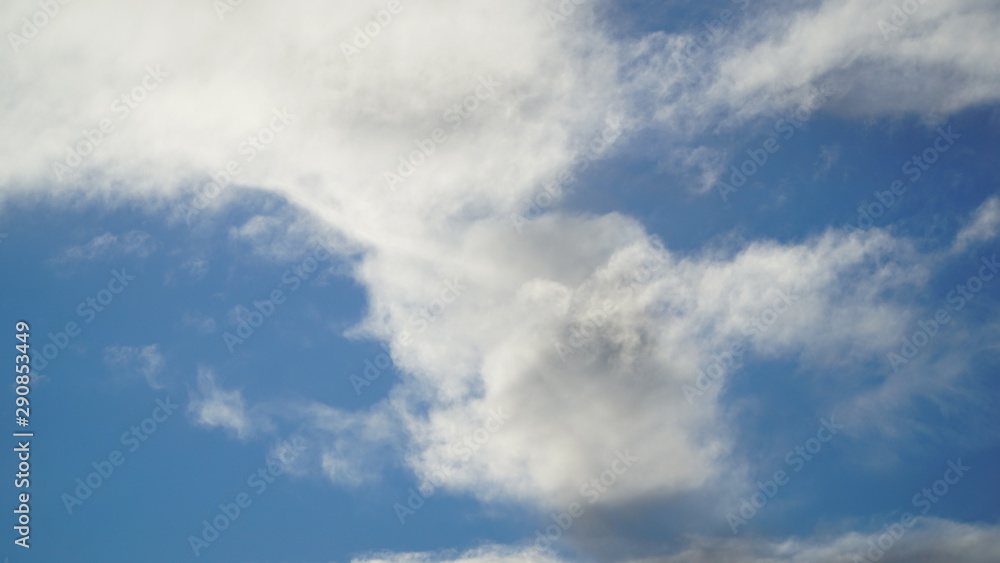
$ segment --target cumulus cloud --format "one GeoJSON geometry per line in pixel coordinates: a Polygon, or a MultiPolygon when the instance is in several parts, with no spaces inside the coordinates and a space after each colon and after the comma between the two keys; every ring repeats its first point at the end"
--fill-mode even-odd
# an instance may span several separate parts
{"type": "MultiPolygon", "coordinates": [[[[420,451],[410,461],[421,476],[448,474],[447,484],[487,499],[497,497],[532,499],[545,507],[562,506],[578,497],[579,483],[601,472],[618,449],[629,448],[644,460],[605,499],[609,501],[670,494],[697,489],[717,480],[729,439],[713,400],[725,385],[723,381],[706,389],[693,407],[683,387],[698,385],[698,371],[712,363],[712,357],[740,343],[764,357],[793,355],[822,366],[850,357],[862,362],[898,339],[907,317],[904,306],[879,297],[887,289],[919,285],[926,274],[899,243],[880,233],[866,239],[830,234],[800,245],[755,244],[727,256],[675,257],[656,245],[631,220],[614,216],[591,220],[559,218],[537,220],[537,227],[517,236],[485,226],[469,232],[460,255],[468,270],[490,268],[492,259],[501,258],[489,276],[479,278],[448,306],[415,344],[393,343],[393,359],[414,377],[401,392],[417,401],[432,401],[428,417],[407,416],[408,432],[420,451]],[[454,445],[482,425],[490,407],[510,409],[511,420],[470,460],[454,445]],[[754,320],[775,304],[787,311],[764,331],[754,329],[754,320]],[[782,306],[782,293],[792,303],[782,306]],[[900,260],[889,265],[888,254],[900,260]]],[[[392,287],[366,275],[374,306],[368,327],[372,334],[389,339],[405,331],[419,304],[432,299],[400,295],[404,287],[434,286],[429,280],[396,286],[408,268],[383,256],[365,265],[394,272],[392,287]]],[[[472,277],[458,271],[459,280],[472,277]]]]}
{"type": "MultiPolygon", "coordinates": [[[[1000,546],[1000,527],[986,524],[966,524],[924,516],[909,528],[902,528],[902,534],[895,538],[885,535],[885,529],[874,530],[870,533],[849,532],[842,535],[807,539],[793,538],[777,541],[760,538],[729,538],[723,539],[696,537],[690,538],[687,547],[676,553],[652,557],[627,557],[616,560],[626,563],[722,563],[736,561],[743,563],[852,563],[856,561],[869,561],[930,563],[947,560],[974,563],[992,563],[1000,546]],[[881,538],[883,549],[875,544],[881,538]]],[[[571,556],[559,555],[536,548],[489,545],[462,553],[434,552],[412,553],[381,553],[352,559],[352,563],[517,563],[521,562],[568,563],[581,560],[571,556]]],[[[885,522],[890,526],[898,523],[898,519],[885,522]]]]}
{"type": "MultiPolygon", "coordinates": [[[[661,33],[617,41],[584,11],[553,28],[536,1],[409,3],[368,47],[346,56],[343,47],[381,2],[245,3],[221,21],[205,1],[184,0],[162,5],[97,0],[69,7],[16,56],[2,59],[3,129],[38,133],[0,138],[0,173],[4,198],[41,192],[145,203],[150,209],[190,223],[225,220],[219,210],[255,190],[286,201],[299,213],[293,219],[269,207],[229,232],[233,241],[278,257],[311,237],[333,236],[368,293],[369,309],[354,333],[386,341],[405,378],[376,408],[356,414],[310,404],[301,415],[321,445],[302,459],[340,485],[355,486],[366,481],[365,467],[393,451],[420,480],[445,475],[444,487],[486,500],[513,500],[538,508],[562,507],[580,497],[580,484],[605,470],[620,449],[641,459],[601,501],[610,505],[746,486],[747,470],[729,458],[734,437],[718,402],[737,360],[712,385],[698,387],[699,371],[738,343],[754,358],[792,358],[818,370],[869,361],[896,343],[913,315],[903,298],[926,281],[929,267],[905,241],[876,230],[849,236],[831,231],[808,240],[730,245],[687,255],[672,252],[630,217],[577,215],[551,208],[517,228],[511,218],[562,174],[575,169],[609,123],[622,128],[622,137],[586,165],[596,167],[646,125],[665,132],[678,145],[799,106],[815,83],[835,84],[834,99],[823,111],[883,115],[906,111],[935,116],[999,98],[1000,88],[992,40],[1000,15],[989,2],[962,0],[924,4],[909,24],[885,39],[878,27],[886,6],[867,0],[809,3],[787,13],[754,12],[715,48],[681,62],[693,35],[661,33]],[[511,416],[471,453],[458,446],[482,430],[498,408],[511,416]],[[114,126],[97,141],[88,139],[104,119],[114,126]]],[[[225,390],[209,370],[200,370],[189,408],[194,421],[247,440],[271,424],[267,404],[248,409],[241,390],[225,390]]],[[[722,159],[716,149],[682,146],[675,161],[696,168],[699,190],[711,183],[722,159]]],[[[464,554],[462,561],[519,561],[542,555],[504,550],[464,554]]],[[[6,7],[0,23],[12,29],[22,14],[6,7]]],[[[428,556],[411,554],[384,560],[429,561],[428,556]]]]}
{"type": "MultiPolygon", "coordinates": [[[[804,539],[798,538],[776,541],[760,538],[690,538],[687,547],[675,553],[653,557],[629,557],[614,559],[626,563],[721,563],[737,561],[741,563],[850,563],[862,561],[934,563],[941,561],[959,561],[971,563],[990,563],[1000,547],[1000,527],[986,524],[966,524],[925,516],[917,520],[913,527],[893,529],[897,537],[888,536],[883,528],[869,533],[850,532],[837,536],[804,539]],[[875,543],[881,540],[882,549],[875,543]]],[[[581,560],[571,556],[561,556],[535,548],[489,545],[463,553],[382,553],[353,559],[351,563],[510,563],[521,562],[568,563],[581,560]]],[[[885,523],[890,526],[899,522],[898,518],[885,523]]]]}
{"type": "MultiPolygon", "coordinates": [[[[985,563],[993,560],[1000,546],[1000,528],[994,525],[961,523],[928,517],[918,519],[913,528],[904,528],[901,536],[897,539],[885,534],[885,529],[874,530],[869,533],[851,532],[838,537],[801,539],[794,538],[782,541],[770,541],[762,539],[695,539],[690,548],[672,556],[636,560],[631,563],[711,563],[727,561],[738,561],[748,563],[808,563],[821,561],[827,563],[851,563],[855,561],[906,562],[928,563],[947,560],[974,563],[985,563]],[[887,549],[872,547],[879,540],[887,549]]],[[[885,522],[890,526],[899,522],[897,518],[885,522]]]]}

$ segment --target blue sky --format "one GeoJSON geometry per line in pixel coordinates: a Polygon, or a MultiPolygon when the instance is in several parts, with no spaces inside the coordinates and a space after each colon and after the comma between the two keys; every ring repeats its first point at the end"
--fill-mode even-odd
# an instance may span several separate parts
{"type": "MultiPolygon", "coordinates": [[[[1000,10],[984,2],[579,2],[300,2],[290,6],[187,1],[140,6],[109,0],[84,4],[12,2],[0,9],[6,35],[0,173],[0,299],[14,348],[17,321],[31,324],[30,487],[16,486],[17,453],[9,452],[8,506],[30,492],[30,549],[8,527],[8,561],[209,561],[257,563],[994,561],[1000,550],[1000,436],[997,432],[1000,196],[1000,68],[995,61],[1000,10]]],[[[3,412],[15,419],[14,373],[3,412]]]]}

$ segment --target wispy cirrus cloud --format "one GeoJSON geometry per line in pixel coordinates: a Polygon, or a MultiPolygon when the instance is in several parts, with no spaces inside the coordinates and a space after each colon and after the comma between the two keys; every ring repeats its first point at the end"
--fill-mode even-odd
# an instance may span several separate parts
{"type": "Polygon", "coordinates": [[[955,241],[952,247],[952,252],[959,252],[974,244],[988,241],[994,239],[1000,231],[1000,197],[994,195],[982,203],[975,211],[969,221],[956,236],[955,241]]]}
{"type": "Polygon", "coordinates": [[[132,256],[140,258],[147,258],[156,248],[155,240],[146,232],[135,230],[118,235],[111,233],[105,233],[97,236],[85,243],[67,248],[49,261],[58,264],[69,264],[87,261],[104,260],[126,256],[132,256]]]}
{"type": "Polygon", "coordinates": [[[142,346],[110,346],[105,348],[103,354],[104,362],[111,367],[123,371],[140,375],[144,378],[149,386],[154,389],[160,389],[165,386],[158,379],[165,366],[165,359],[161,352],[158,344],[142,346]]]}

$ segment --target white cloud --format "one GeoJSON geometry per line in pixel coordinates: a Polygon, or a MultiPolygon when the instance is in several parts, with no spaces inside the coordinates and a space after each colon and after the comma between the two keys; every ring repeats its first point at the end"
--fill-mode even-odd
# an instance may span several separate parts
{"type": "MultiPolygon", "coordinates": [[[[971,563],[986,563],[994,561],[1000,545],[1000,527],[982,524],[968,524],[928,517],[924,517],[912,528],[907,528],[899,540],[891,541],[888,536],[883,539],[883,545],[891,547],[883,552],[873,551],[874,560],[866,554],[871,547],[869,540],[876,541],[886,531],[881,529],[866,533],[851,532],[838,537],[792,538],[772,541],[742,538],[728,539],[697,538],[690,548],[674,556],[637,560],[631,563],[703,563],[727,561],[739,561],[747,563],[810,563],[820,561],[827,563],[851,563],[858,560],[886,563],[935,563],[941,561],[959,561],[971,563]]],[[[885,521],[888,526],[899,522],[898,518],[885,521]]]]}
{"type": "Polygon", "coordinates": [[[118,235],[106,233],[93,238],[85,244],[67,248],[51,261],[57,264],[108,259],[123,256],[136,256],[140,258],[144,258],[154,251],[156,246],[155,242],[147,232],[134,230],[118,235]]]}
{"type": "Polygon", "coordinates": [[[729,102],[734,109],[757,97],[783,99],[810,83],[834,82],[840,98],[835,105],[839,111],[872,115],[912,112],[941,115],[1000,99],[1000,70],[990,61],[991,46],[996,46],[996,37],[991,32],[1000,22],[1000,13],[993,4],[979,0],[955,0],[923,3],[898,31],[885,38],[878,22],[892,20],[893,5],[869,0],[851,0],[844,2],[824,1],[814,9],[807,8],[781,15],[765,12],[738,34],[719,64],[719,75],[709,93],[729,102]],[[767,39],[759,39],[761,29],[768,30],[767,39]]]}
{"type": "MultiPolygon", "coordinates": [[[[301,259],[303,253],[309,252],[318,244],[317,237],[327,229],[310,217],[302,214],[298,210],[267,202],[260,211],[239,225],[230,228],[228,234],[230,239],[239,248],[245,248],[254,254],[271,260],[282,261],[301,259]]],[[[324,242],[324,246],[337,248],[337,242],[329,237],[324,242]]]]}
{"type": "Polygon", "coordinates": [[[248,412],[241,390],[225,390],[216,383],[215,375],[207,369],[199,368],[197,383],[198,391],[192,393],[189,410],[195,422],[208,427],[220,427],[231,432],[241,440],[246,440],[262,429],[269,427],[269,421],[258,414],[248,412]]]}
{"type": "Polygon", "coordinates": [[[951,252],[960,252],[975,243],[991,240],[1000,232],[1000,197],[994,195],[980,205],[974,213],[970,221],[956,236],[951,252]]]}
{"type": "Polygon", "coordinates": [[[182,317],[182,324],[186,327],[191,327],[203,334],[210,334],[215,332],[217,328],[215,320],[213,318],[195,313],[193,314],[185,312],[182,317]]]}
{"type": "Polygon", "coordinates": [[[814,176],[814,180],[823,177],[828,174],[833,167],[841,158],[841,146],[839,144],[830,146],[821,146],[820,152],[814,176]]]}
{"type": "Polygon", "coordinates": [[[660,168],[670,172],[675,177],[691,176],[692,189],[697,193],[705,193],[713,188],[724,170],[725,156],[720,150],[704,146],[699,146],[691,149],[685,147],[676,149],[671,156],[661,163],[660,168]]]}
{"type": "MultiPolygon", "coordinates": [[[[850,532],[839,536],[828,536],[803,539],[794,537],[770,540],[759,538],[691,538],[687,547],[676,553],[647,558],[618,554],[613,560],[628,563],[719,563],[737,561],[741,563],[852,563],[859,560],[886,563],[936,563],[942,561],[960,561],[964,563],[992,563],[1000,547],[1000,527],[983,524],[968,524],[924,516],[911,528],[906,528],[900,539],[883,538],[882,545],[891,547],[883,551],[873,551],[874,559],[868,558],[867,552],[885,530],[873,530],[869,533],[850,532]]],[[[402,553],[383,553],[352,559],[352,563],[517,563],[524,562],[562,563],[578,562],[582,559],[561,556],[531,548],[491,545],[459,554],[446,552],[402,553]]],[[[885,521],[887,525],[898,523],[898,519],[885,521]]]]}
{"type": "MultiPolygon", "coordinates": [[[[733,436],[716,402],[721,384],[690,406],[682,389],[720,352],[745,341],[755,357],[797,359],[817,372],[869,361],[897,342],[914,314],[902,299],[927,279],[927,268],[905,242],[875,230],[851,237],[831,232],[805,241],[753,243],[685,256],[663,249],[636,221],[621,215],[575,216],[552,209],[518,232],[509,217],[567,169],[609,120],[623,121],[623,143],[652,113],[680,145],[690,136],[721,131],[795,106],[809,83],[837,83],[833,111],[879,115],[908,111],[934,116],[999,98],[1000,76],[993,61],[998,9],[974,0],[928,3],[900,35],[884,43],[876,25],[885,5],[863,0],[814,4],[782,16],[764,12],[706,55],[707,74],[690,77],[668,67],[691,37],[659,33],[632,43],[616,43],[583,14],[553,29],[534,1],[412,3],[350,63],[339,48],[382,2],[245,3],[222,22],[203,0],[179,0],[168,5],[94,0],[68,9],[18,55],[0,61],[7,82],[0,127],[36,134],[0,138],[0,172],[5,197],[37,190],[69,198],[82,190],[111,204],[137,199],[178,218],[213,174],[226,179],[212,207],[246,197],[246,186],[289,201],[316,236],[334,234],[356,261],[355,275],[368,291],[370,310],[357,332],[388,341],[405,379],[373,410],[350,414],[319,405],[301,415],[324,441],[306,461],[344,486],[365,482],[364,467],[398,445],[404,463],[421,479],[448,468],[445,487],[484,499],[512,500],[539,507],[563,506],[579,496],[579,483],[602,471],[616,450],[627,449],[642,459],[607,496],[608,504],[745,485],[745,471],[727,459],[733,436]],[[51,166],[104,118],[116,129],[61,183],[51,166]],[[498,407],[510,410],[511,419],[468,459],[454,447],[498,407]],[[125,117],[112,100],[131,91],[158,64],[167,76],[125,117]],[[782,290],[794,301],[766,331],[747,329],[778,300],[782,290]],[[466,289],[447,303],[441,296],[444,280],[458,280],[466,289]],[[247,135],[271,139],[248,160],[247,135]],[[572,332],[597,318],[602,326],[587,337],[572,332]],[[557,342],[584,341],[563,360],[557,342]],[[276,131],[275,109],[295,117],[276,131]],[[386,173],[406,177],[390,188],[386,173]],[[240,172],[219,174],[233,160],[240,172]]],[[[269,425],[268,405],[248,409],[241,391],[220,388],[211,372],[201,369],[190,409],[196,423],[226,429],[244,441],[269,425]]],[[[230,232],[260,252],[282,255],[288,218],[271,208],[230,232]]],[[[701,182],[711,182],[716,152],[681,148],[677,153],[702,168],[701,182]]],[[[22,14],[5,6],[0,21],[11,29],[22,14]]],[[[221,216],[206,210],[191,221],[217,221],[221,216]]]]}
{"type": "Polygon", "coordinates": [[[181,269],[192,279],[196,281],[201,279],[208,273],[210,266],[209,261],[201,258],[193,258],[186,261],[181,265],[181,269]]]}
{"type": "MultiPolygon", "coordinates": [[[[371,293],[371,312],[362,332],[391,341],[393,361],[410,376],[371,412],[348,413],[319,406],[292,409],[318,431],[325,451],[311,462],[337,483],[355,485],[395,448],[408,452],[405,460],[421,480],[430,479],[485,500],[515,500],[544,508],[562,508],[580,498],[580,483],[601,473],[618,450],[628,450],[641,459],[601,501],[614,504],[690,492],[715,495],[742,489],[742,469],[728,461],[732,435],[714,400],[725,384],[725,376],[689,405],[683,386],[696,386],[699,371],[712,363],[712,356],[743,342],[749,357],[795,357],[819,373],[880,359],[883,351],[898,343],[913,314],[904,304],[884,298],[890,288],[902,295],[926,281],[926,269],[907,244],[876,230],[852,237],[834,231],[800,244],[759,243],[696,257],[678,257],[657,246],[634,222],[624,217],[576,218],[556,215],[537,219],[520,235],[508,224],[477,224],[457,246],[417,261],[406,252],[366,258],[358,273],[371,293]],[[471,456],[459,445],[483,426],[492,409],[506,409],[511,418],[471,456]],[[443,282],[430,276],[446,270],[461,284],[460,294],[443,299],[443,282]],[[600,325],[589,337],[573,334],[589,320],[600,325]],[[781,295],[792,302],[777,320],[767,317],[768,308],[786,308],[781,295]],[[430,322],[413,324],[421,310],[435,312],[430,322]],[[766,330],[753,328],[764,315],[766,330]]],[[[886,410],[862,414],[872,417],[889,417],[886,410]]]]}
{"type": "Polygon", "coordinates": [[[1000,100],[1000,72],[990,57],[998,42],[992,31],[1000,22],[1000,12],[993,3],[977,0],[952,0],[924,3],[897,32],[885,39],[878,22],[892,18],[893,4],[870,0],[828,1],[800,3],[796,9],[774,10],[752,3],[742,12],[735,5],[720,7],[735,11],[734,23],[700,49],[698,34],[706,31],[702,25],[694,26],[691,31],[672,34],[658,32],[641,37],[624,53],[635,62],[629,66],[630,90],[672,135],[673,141],[683,143],[694,135],[713,142],[718,134],[763,117],[776,118],[806,102],[814,85],[830,87],[832,95],[821,111],[850,116],[899,116],[914,113],[934,122],[960,110],[1000,100]]]}
{"type": "Polygon", "coordinates": [[[470,550],[461,554],[449,553],[381,553],[352,559],[352,563],[557,563],[564,561],[551,553],[534,549],[518,548],[492,545],[470,550]]]}
{"type": "Polygon", "coordinates": [[[314,456],[303,457],[303,462],[311,461],[320,466],[324,475],[334,483],[347,486],[354,486],[379,480],[381,468],[393,459],[393,445],[398,447],[396,430],[391,421],[391,415],[381,408],[361,413],[348,412],[315,403],[308,405],[297,405],[294,411],[304,419],[304,432],[312,438],[318,449],[314,456]]]}
{"type": "Polygon", "coordinates": [[[656,248],[636,224],[619,215],[585,220],[556,216],[538,219],[520,236],[503,226],[479,225],[467,232],[461,246],[444,254],[451,269],[469,287],[407,346],[399,340],[416,313],[433,298],[435,283],[420,272],[443,269],[409,264],[413,258],[383,254],[365,262],[361,275],[371,291],[372,309],[366,328],[374,335],[394,341],[393,360],[414,377],[393,396],[416,450],[408,460],[421,477],[447,472],[447,486],[487,499],[499,497],[529,500],[543,507],[562,506],[579,497],[579,483],[599,473],[618,449],[628,448],[644,460],[605,498],[615,502],[701,489],[734,469],[721,463],[729,449],[729,436],[713,399],[724,385],[716,385],[690,406],[681,387],[695,384],[697,372],[734,343],[745,342],[754,356],[798,358],[817,369],[869,360],[898,341],[910,315],[905,306],[883,298],[887,288],[905,290],[922,284],[927,273],[904,244],[874,230],[866,238],[830,234],[798,245],[758,243],[724,255],[682,258],[656,248]],[[482,425],[489,407],[510,409],[512,418],[477,454],[468,459],[453,445],[482,425]],[[779,290],[795,301],[765,332],[751,330],[753,319],[780,302],[779,290]],[[591,337],[574,338],[573,330],[591,318],[602,325],[591,337]],[[429,402],[427,417],[408,414],[429,402]],[[557,342],[569,348],[563,363],[557,342]]]}
{"type": "Polygon", "coordinates": [[[164,356],[160,353],[158,345],[148,345],[143,347],[127,346],[110,346],[105,348],[103,354],[104,363],[112,367],[141,375],[152,389],[161,389],[164,385],[157,379],[165,365],[164,356]]]}

